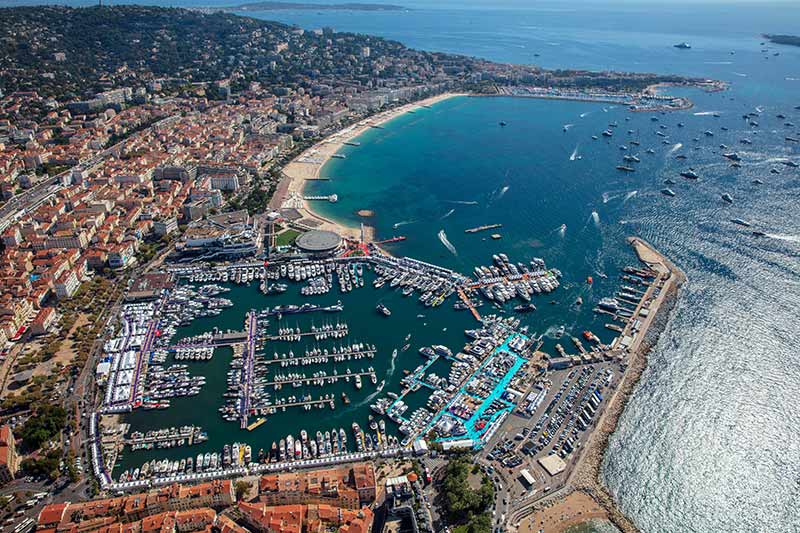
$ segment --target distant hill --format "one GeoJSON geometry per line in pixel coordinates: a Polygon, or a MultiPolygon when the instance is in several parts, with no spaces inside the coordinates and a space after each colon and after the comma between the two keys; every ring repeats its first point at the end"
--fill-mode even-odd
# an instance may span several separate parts
{"type": "Polygon", "coordinates": [[[800,46],[800,36],[787,35],[771,34],[764,34],[764,37],[773,43],[778,44],[788,45],[795,46],[800,46]]]}
{"type": "Polygon", "coordinates": [[[399,5],[383,4],[357,3],[325,4],[292,2],[264,1],[262,2],[257,2],[241,4],[237,6],[225,9],[229,10],[246,11],[290,10],[314,10],[318,11],[339,10],[362,11],[395,11],[407,9],[399,5]]]}
{"type": "Polygon", "coordinates": [[[163,77],[184,79],[189,82],[234,79],[241,87],[252,81],[275,85],[311,84],[309,80],[352,78],[359,75],[364,84],[379,77],[394,75],[394,68],[373,66],[405,56],[415,57],[408,62],[426,63],[434,54],[411,51],[399,43],[372,36],[337,33],[335,39],[310,32],[300,32],[288,25],[222,12],[148,6],[121,5],[117,6],[75,8],[60,6],[0,8],[0,92],[32,90],[64,101],[117,86],[142,86],[149,80],[163,77]],[[360,57],[361,47],[370,47],[370,57],[360,57]]]}

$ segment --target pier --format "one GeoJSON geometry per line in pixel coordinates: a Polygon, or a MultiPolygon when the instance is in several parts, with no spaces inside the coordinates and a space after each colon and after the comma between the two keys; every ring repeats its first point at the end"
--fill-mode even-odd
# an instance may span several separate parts
{"type": "Polygon", "coordinates": [[[337,328],[327,330],[323,329],[299,332],[279,333],[276,335],[269,335],[265,337],[265,340],[270,341],[297,342],[303,337],[310,336],[314,336],[316,340],[338,339],[347,336],[349,329],[345,323],[342,327],[335,327],[337,328]]]}
{"type": "Polygon", "coordinates": [[[303,385],[312,386],[312,385],[321,386],[326,384],[330,381],[337,381],[340,379],[345,379],[360,376],[374,376],[375,372],[364,371],[360,372],[351,372],[347,373],[316,377],[290,378],[262,383],[265,386],[281,386],[290,384],[294,385],[297,384],[301,386],[303,385]]]}
{"type": "Polygon", "coordinates": [[[271,414],[271,411],[279,409],[279,408],[284,409],[287,407],[301,407],[308,406],[312,407],[314,406],[323,407],[327,404],[331,409],[335,409],[335,400],[332,396],[331,398],[322,398],[315,400],[305,400],[294,402],[288,402],[279,404],[275,404],[259,408],[254,409],[255,413],[260,415],[271,414]]]}
{"type": "MultiPolygon", "coordinates": [[[[130,402],[136,402],[137,396],[139,392],[139,385],[144,373],[146,372],[146,364],[145,360],[151,351],[153,344],[157,335],[158,319],[154,318],[149,324],[146,334],[139,351],[133,379],[131,385],[132,385],[130,397],[130,402]]],[[[154,316],[158,317],[158,310],[154,316]]]]}
{"type": "Polygon", "coordinates": [[[379,241],[375,241],[372,243],[378,245],[383,244],[387,244],[391,243],[404,241],[406,240],[406,236],[396,236],[391,238],[379,241]]]}
{"type": "Polygon", "coordinates": [[[241,331],[230,331],[214,335],[210,337],[204,337],[202,341],[196,339],[194,340],[190,339],[185,342],[180,342],[168,348],[169,351],[176,351],[177,349],[194,348],[202,348],[212,346],[216,347],[229,346],[246,342],[248,338],[247,332],[243,330],[241,331]]]}
{"type": "Polygon", "coordinates": [[[458,289],[458,294],[462,301],[465,303],[476,320],[481,321],[481,317],[479,313],[474,305],[474,303],[466,294],[462,289],[458,289]]]}
{"type": "Polygon", "coordinates": [[[328,195],[304,196],[303,199],[307,201],[327,201],[333,203],[338,202],[338,195],[334,193],[335,194],[328,195]]]}
{"type": "Polygon", "coordinates": [[[240,412],[240,425],[241,429],[246,429],[248,425],[254,365],[257,330],[257,315],[254,309],[248,315],[247,345],[243,357],[243,364],[241,376],[241,386],[240,393],[242,398],[240,412]]]}
{"type": "Polygon", "coordinates": [[[293,361],[300,362],[304,360],[320,360],[324,359],[327,361],[328,359],[340,357],[366,357],[370,358],[374,357],[376,350],[364,350],[360,351],[345,352],[311,355],[305,355],[290,357],[286,357],[271,359],[264,358],[260,363],[267,364],[280,364],[293,361]]]}

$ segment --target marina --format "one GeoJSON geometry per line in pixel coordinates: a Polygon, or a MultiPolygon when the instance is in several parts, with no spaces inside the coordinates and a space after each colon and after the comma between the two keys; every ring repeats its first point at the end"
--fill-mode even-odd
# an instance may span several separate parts
{"type": "MultiPolygon", "coordinates": [[[[345,453],[404,448],[422,435],[444,444],[481,448],[524,395],[542,354],[543,334],[531,334],[518,318],[490,313],[480,317],[476,309],[490,304],[495,312],[508,307],[519,318],[536,309],[531,301],[558,290],[562,274],[537,257],[525,263],[511,261],[505,253],[494,254],[489,265],[476,266],[469,277],[443,267],[405,257],[394,257],[376,253],[367,257],[346,257],[256,264],[236,263],[223,266],[169,267],[175,284],[155,302],[132,304],[128,314],[136,317],[135,339],[147,349],[130,350],[149,363],[142,367],[142,401],[127,404],[127,410],[169,414],[185,396],[199,397],[213,378],[201,368],[225,364],[221,405],[216,406],[223,424],[237,423],[241,435],[236,445],[251,447],[249,465],[340,456],[345,453]],[[403,334],[393,350],[359,340],[371,326],[361,315],[356,331],[348,318],[316,313],[345,313],[346,298],[384,302],[388,296],[394,309],[402,308],[403,318],[368,311],[372,306],[354,303],[355,313],[411,325],[414,309],[438,308],[459,321],[469,341],[458,351],[446,347],[463,345],[457,329],[403,334]],[[328,445],[326,432],[321,432],[322,439],[303,439],[304,430],[275,439],[274,449],[256,452],[247,435],[274,435],[271,421],[290,413],[314,413],[322,410],[327,413],[350,412],[341,427],[350,427],[350,445],[340,435],[328,445]],[[205,313],[222,293],[233,302],[245,295],[250,307],[236,329],[236,306],[223,307],[218,316],[205,313]],[[369,405],[379,417],[360,415],[353,421],[352,408],[369,405]],[[199,293],[208,297],[197,306],[178,306],[199,293]],[[215,327],[197,331],[192,324],[214,319],[215,327]],[[459,308],[471,309],[480,326],[474,327],[459,308]],[[323,299],[318,303],[293,304],[297,296],[323,299]],[[328,290],[310,294],[302,289],[324,283],[328,290]],[[283,287],[278,293],[262,290],[265,283],[283,287]],[[396,361],[403,361],[404,372],[395,372],[396,361]],[[230,354],[218,361],[221,349],[230,354]]],[[[222,427],[213,425],[191,444],[204,452],[191,471],[189,459],[174,452],[189,441],[186,437],[166,439],[163,447],[140,441],[126,453],[104,453],[123,465],[122,483],[182,472],[187,475],[242,467],[242,461],[227,462],[225,448],[235,443],[218,439],[222,427]],[[168,453],[169,458],[139,459],[149,453],[168,453]]],[[[619,294],[615,314],[623,314],[628,298],[641,289],[630,286],[619,294]]],[[[127,320],[109,349],[125,346],[127,320]]],[[[594,352],[577,343],[579,357],[592,359],[594,352]]],[[[103,412],[119,412],[112,401],[103,412]]],[[[125,381],[109,381],[111,391],[125,381]]],[[[132,426],[138,428],[137,416],[130,416],[132,426]]],[[[644,272],[631,269],[629,279],[644,272]]],[[[136,428],[136,438],[149,434],[136,428]]],[[[126,361],[126,368],[135,366],[135,361],[126,361]]]]}

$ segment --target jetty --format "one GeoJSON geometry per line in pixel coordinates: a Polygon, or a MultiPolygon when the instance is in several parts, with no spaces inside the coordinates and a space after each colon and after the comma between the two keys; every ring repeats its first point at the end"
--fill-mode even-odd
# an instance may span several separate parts
{"type": "Polygon", "coordinates": [[[319,354],[315,355],[289,356],[282,357],[271,359],[264,359],[260,362],[264,364],[282,364],[286,363],[295,364],[305,364],[303,360],[318,361],[340,358],[345,358],[349,356],[351,359],[364,357],[373,358],[377,350],[371,349],[368,350],[355,351],[349,352],[345,351],[337,353],[319,354]]]}
{"type": "Polygon", "coordinates": [[[277,379],[273,381],[264,382],[263,386],[272,386],[295,385],[300,386],[304,385],[309,386],[316,385],[320,386],[325,385],[332,381],[337,381],[344,378],[348,379],[352,377],[375,376],[375,371],[363,371],[361,372],[348,372],[340,374],[314,377],[308,377],[296,378],[288,377],[284,379],[277,379]]]}
{"type": "Polygon", "coordinates": [[[305,196],[302,198],[306,201],[327,201],[333,203],[338,202],[338,195],[334,193],[330,195],[315,195],[305,196]]]}
{"type": "Polygon", "coordinates": [[[248,425],[254,368],[254,364],[257,335],[257,315],[254,309],[248,315],[248,335],[246,347],[243,357],[243,366],[241,374],[241,382],[240,393],[241,397],[240,424],[241,429],[246,429],[248,425]]]}
{"type": "Polygon", "coordinates": [[[458,289],[458,294],[461,299],[468,308],[476,320],[481,321],[481,317],[475,306],[474,302],[470,299],[462,289],[458,289]]]}
{"type": "Polygon", "coordinates": [[[255,413],[260,415],[265,414],[270,414],[279,408],[284,409],[288,407],[303,407],[307,406],[311,407],[316,406],[321,408],[327,405],[332,409],[335,409],[335,400],[333,397],[327,398],[322,398],[322,397],[316,400],[312,399],[276,404],[254,409],[255,413]]]}

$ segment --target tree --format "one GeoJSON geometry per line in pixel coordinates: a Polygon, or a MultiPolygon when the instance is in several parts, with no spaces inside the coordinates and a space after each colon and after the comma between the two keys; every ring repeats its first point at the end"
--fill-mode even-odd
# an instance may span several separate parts
{"type": "Polygon", "coordinates": [[[251,488],[251,483],[243,480],[240,480],[235,482],[235,494],[237,500],[241,500],[247,493],[251,488]]]}
{"type": "Polygon", "coordinates": [[[22,439],[24,448],[30,450],[36,450],[44,443],[54,437],[63,428],[66,421],[66,412],[62,407],[55,405],[45,404],[38,407],[37,412],[26,421],[21,428],[20,435],[22,439]]]}

